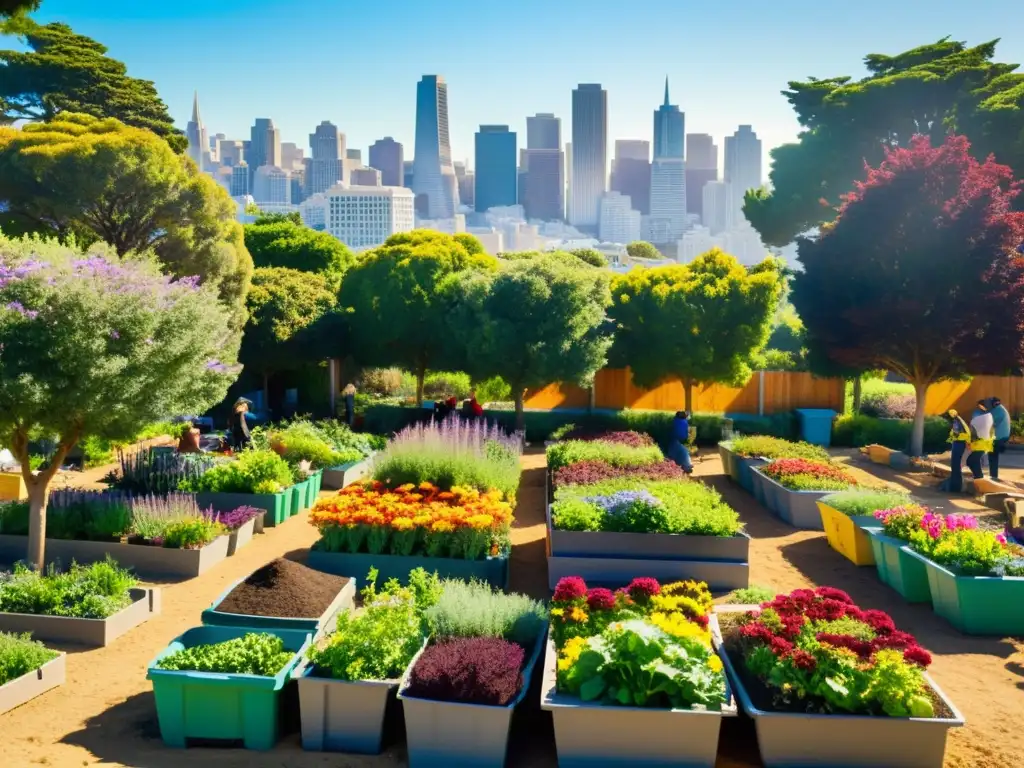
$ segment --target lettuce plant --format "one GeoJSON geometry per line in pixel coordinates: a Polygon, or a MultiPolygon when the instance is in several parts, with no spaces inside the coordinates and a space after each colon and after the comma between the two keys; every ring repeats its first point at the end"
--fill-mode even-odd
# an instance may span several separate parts
{"type": "Polygon", "coordinates": [[[160,669],[178,671],[194,671],[227,674],[242,674],[272,677],[278,674],[296,654],[285,649],[283,639],[268,633],[248,633],[241,637],[218,643],[201,645],[181,649],[161,659],[156,666],[160,669]]]}

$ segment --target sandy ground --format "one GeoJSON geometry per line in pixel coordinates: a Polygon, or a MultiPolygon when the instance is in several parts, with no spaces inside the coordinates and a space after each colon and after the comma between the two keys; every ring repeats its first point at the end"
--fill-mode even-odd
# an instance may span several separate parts
{"type": "MultiPolygon", "coordinates": [[[[339,768],[374,768],[405,764],[400,719],[392,725],[385,753],[377,758],[302,752],[295,732],[269,754],[227,749],[193,748],[185,753],[162,746],[151,690],[144,667],[171,638],[199,622],[199,614],[227,585],[279,555],[301,559],[316,535],[302,515],[254,540],[252,544],[196,580],[164,585],[163,614],[120,638],[109,648],[86,651],[69,650],[67,684],[0,718],[0,765],[4,767],[113,765],[140,768],[220,767],[299,768],[330,765],[339,768]]],[[[741,514],[753,539],[751,551],[751,582],[781,590],[829,583],[847,590],[861,605],[890,611],[901,628],[914,633],[935,656],[932,675],[965,716],[969,724],[951,735],[945,768],[1010,768],[1020,765],[1024,745],[1024,645],[1020,641],[970,638],[960,635],[924,606],[910,606],[878,581],[872,568],[857,568],[828,548],[822,533],[796,532],[776,519],[724,476],[717,456],[708,453],[697,465],[697,474],[716,487],[741,514]]],[[[524,474],[514,538],[512,588],[541,597],[546,595],[543,507],[543,455],[533,451],[523,459],[524,474]]],[[[514,722],[509,768],[552,768],[557,765],[550,719],[539,710],[537,681],[514,722]]],[[[718,768],[753,768],[760,765],[752,722],[740,717],[723,728],[718,768]]],[[[933,505],[985,511],[965,497],[952,503],[933,490],[935,479],[856,463],[879,479],[910,488],[933,505]]]]}

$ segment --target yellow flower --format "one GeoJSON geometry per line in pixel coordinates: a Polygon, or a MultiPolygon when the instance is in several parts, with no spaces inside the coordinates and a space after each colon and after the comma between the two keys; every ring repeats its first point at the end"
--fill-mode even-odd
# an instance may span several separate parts
{"type": "Polygon", "coordinates": [[[467,517],[465,521],[469,526],[477,530],[483,530],[492,527],[494,523],[494,519],[491,515],[485,514],[478,514],[467,517]]]}
{"type": "Polygon", "coordinates": [[[575,637],[568,640],[562,650],[560,655],[561,657],[558,662],[558,667],[560,671],[566,671],[576,662],[587,645],[586,639],[579,637],[575,637]]]}
{"type": "Polygon", "coordinates": [[[650,622],[672,636],[680,638],[693,638],[710,648],[711,642],[710,633],[698,625],[687,619],[680,613],[669,613],[655,612],[650,617],[650,622]]]}
{"type": "Polygon", "coordinates": [[[396,518],[390,523],[393,530],[401,532],[405,532],[411,530],[415,527],[413,521],[408,518],[396,518]]]}
{"type": "Polygon", "coordinates": [[[587,613],[579,607],[572,607],[569,617],[572,621],[579,622],[586,622],[589,618],[587,613]]]}
{"type": "Polygon", "coordinates": [[[554,608],[550,610],[550,615],[556,617],[560,617],[564,615],[564,609],[560,608],[554,608]]]}
{"type": "Polygon", "coordinates": [[[708,666],[712,671],[717,673],[723,671],[723,664],[721,660],[718,655],[712,654],[708,659],[708,666]]]}
{"type": "Polygon", "coordinates": [[[455,530],[455,526],[450,521],[442,520],[438,520],[431,525],[430,530],[434,533],[450,533],[455,530]]]}

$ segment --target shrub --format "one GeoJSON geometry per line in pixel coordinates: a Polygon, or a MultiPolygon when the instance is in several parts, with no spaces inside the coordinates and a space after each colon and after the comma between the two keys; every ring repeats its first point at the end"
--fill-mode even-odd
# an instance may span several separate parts
{"type": "Polygon", "coordinates": [[[188,549],[200,549],[228,531],[223,525],[206,517],[194,517],[172,523],[165,529],[162,539],[162,544],[165,548],[188,549]]]}
{"type": "Polygon", "coordinates": [[[13,535],[27,535],[29,527],[29,505],[27,501],[0,502],[0,534],[13,535]]]}
{"type": "MultiPolygon", "coordinates": [[[[894,419],[880,419],[862,415],[846,415],[838,418],[834,424],[832,435],[832,445],[839,447],[860,447],[873,444],[879,444],[894,450],[906,451],[909,447],[912,424],[912,420],[894,419]]],[[[930,417],[925,419],[924,450],[930,453],[940,453],[945,450],[949,429],[948,421],[940,417],[930,417]]]]}
{"type": "Polygon", "coordinates": [[[571,425],[566,425],[566,427],[555,431],[552,435],[552,439],[560,441],[567,440],[593,441],[626,445],[637,448],[655,445],[654,439],[648,434],[634,431],[606,431],[571,425]]]}
{"type": "Polygon", "coordinates": [[[906,492],[885,490],[851,490],[830,494],[819,501],[848,516],[869,516],[878,510],[901,506],[910,503],[910,496],[906,492]]]}
{"type": "Polygon", "coordinates": [[[579,462],[558,469],[553,475],[553,484],[555,488],[574,485],[586,485],[609,479],[626,477],[651,480],[682,480],[687,476],[680,466],[673,461],[667,460],[648,465],[628,467],[617,467],[601,460],[588,460],[579,462]]]}
{"type": "Polygon", "coordinates": [[[240,674],[272,677],[279,673],[295,655],[293,651],[285,650],[283,639],[268,633],[248,633],[241,637],[222,642],[180,649],[166,656],[157,663],[157,668],[167,670],[209,672],[223,674],[240,674]]]}
{"type": "Polygon", "coordinates": [[[446,580],[442,582],[443,589],[437,604],[425,611],[425,617],[432,634],[435,638],[475,637],[495,637],[513,641],[526,648],[532,648],[547,617],[543,603],[521,594],[505,594],[494,589],[486,582],[446,580]]]}
{"type": "Polygon", "coordinates": [[[868,417],[906,419],[913,419],[916,409],[916,397],[914,393],[883,392],[875,392],[862,396],[860,413],[868,417]]]}
{"type": "Polygon", "coordinates": [[[182,484],[181,489],[194,492],[207,492],[257,494],[262,493],[278,493],[295,482],[293,472],[284,459],[272,451],[262,450],[250,450],[239,454],[237,459],[218,464],[207,472],[182,484]]]}
{"type": "Polygon", "coordinates": [[[469,375],[461,372],[429,372],[424,379],[424,397],[433,400],[445,400],[451,397],[461,400],[467,398],[471,387],[471,383],[469,375]]]}
{"type": "Polygon", "coordinates": [[[598,460],[617,467],[650,465],[664,460],[664,456],[659,448],[655,446],[634,447],[622,444],[571,440],[554,444],[547,448],[547,465],[554,471],[578,462],[598,460]]]}
{"type": "Polygon", "coordinates": [[[136,451],[128,453],[119,452],[119,468],[108,480],[111,487],[133,494],[164,494],[178,490],[184,482],[197,478],[215,465],[216,461],[213,457],[201,454],[156,454],[150,451],[136,451]]]}
{"type": "Polygon", "coordinates": [[[821,447],[804,442],[794,442],[766,436],[740,437],[732,441],[731,448],[736,454],[745,457],[772,459],[787,458],[800,458],[823,462],[827,462],[831,460],[827,450],[821,447]]]}
{"type": "Polygon", "coordinates": [[[131,512],[128,502],[119,494],[110,494],[99,492],[70,493],[58,492],[52,494],[47,514],[47,537],[52,539],[108,541],[117,540],[131,528],[131,512]]]}
{"type": "Polygon", "coordinates": [[[199,507],[194,495],[182,493],[173,493],[166,496],[143,496],[131,500],[132,521],[128,532],[131,536],[151,543],[174,548],[182,545],[186,548],[197,548],[209,543],[224,532],[224,528],[211,521],[211,512],[203,512],[199,507]]]}
{"type": "Polygon", "coordinates": [[[513,397],[510,385],[500,376],[496,376],[476,383],[477,398],[480,403],[495,402],[506,402],[511,401],[513,397]]]}
{"type": "Polygon", "coordinates": [[[735,590],[727,595],[724,601],[725,604],[744,605],[759,605],[774,598],[777,593],[774,589],[764,586],[752,585],[749,587],[735,590]]]}
{"type": "Polygon", "coordinates": [[[41,643],[32,640],[30,634],[15,634],[0,632],[0,686],[38,669],[58,656],[58,652],[48,649],[41,643]]]}
{"type": "Polygon", "coordinates": [[[390,397],[398,394],[402,386],[402,371],[397,368],[378,368],[374,369],[365,369],[360,375],[356,383],[358,390],[363,393],[370,393],[390,397]]]}
{"type": "Polygon", "coordinates": [[[121,568],[108,556],[106,561],[83,567],[72,562],[70,571],[62,573],[51,565],[43,575],[17,563],[13,572],[0,573],[0,612],[102,619],[112,615],[131,604],[130,589],[136,585],[136,581],[127,570],[121,568]]]}
{"type": "Polygon", "coordinates": [[[475,637],[446,640],[426,648],[412,668],[405,695],[432,700],[496,706],[506,706],[517,696],[523,684],[522,671],[525,654],[522,647],[514,643],[494,637],[475,637]]]}
{"type": "Polygon", "coordinates": [[[234,531],[239,529],[248,522],[263,514],[265,510],[249,506],[242,506],[228,512],[214,512],[212,508],[203,512],[204,516],[219,524],[229,531],[234,531]]]}

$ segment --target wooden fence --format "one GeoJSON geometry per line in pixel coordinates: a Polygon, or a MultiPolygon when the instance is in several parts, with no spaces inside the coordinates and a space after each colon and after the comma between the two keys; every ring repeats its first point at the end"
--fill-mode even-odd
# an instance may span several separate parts
{"type": "MultiPolygon", "coordinates": [[[[840,379],[818,378],[804,372],[756,372],[744,386],[739,388],[716,384],[695,385],[693,391],[693,410],[697,412],[714,412],[768,414],[790,411],[795,408],[830,408],[842,413],[844,402],[844,382],[840,379]]],[[[628,369],[602,369],[594,379],[593,407],[604,409],[678,410],[684,408],[684,388],[679,379],[668,380],[649,391],[636,386],[628,369]]],[[[539,390],[528,392],[524,407],[539,410],[585,408],[591,405],[591,392],[572,385],[552,384],[539,390]]]]}
{"type": "Polygon", "coordinates": [[[977,376],[969,381],[946,381],[932,385],[927,392],[926,401],[926,414],[931,415],[940,415],[953,408],[964,414],[970,414],[978,400],[996,396],[1002,400],[1003,404],[1012,415],[1024,412],[1024,377],[977,376]]]}

